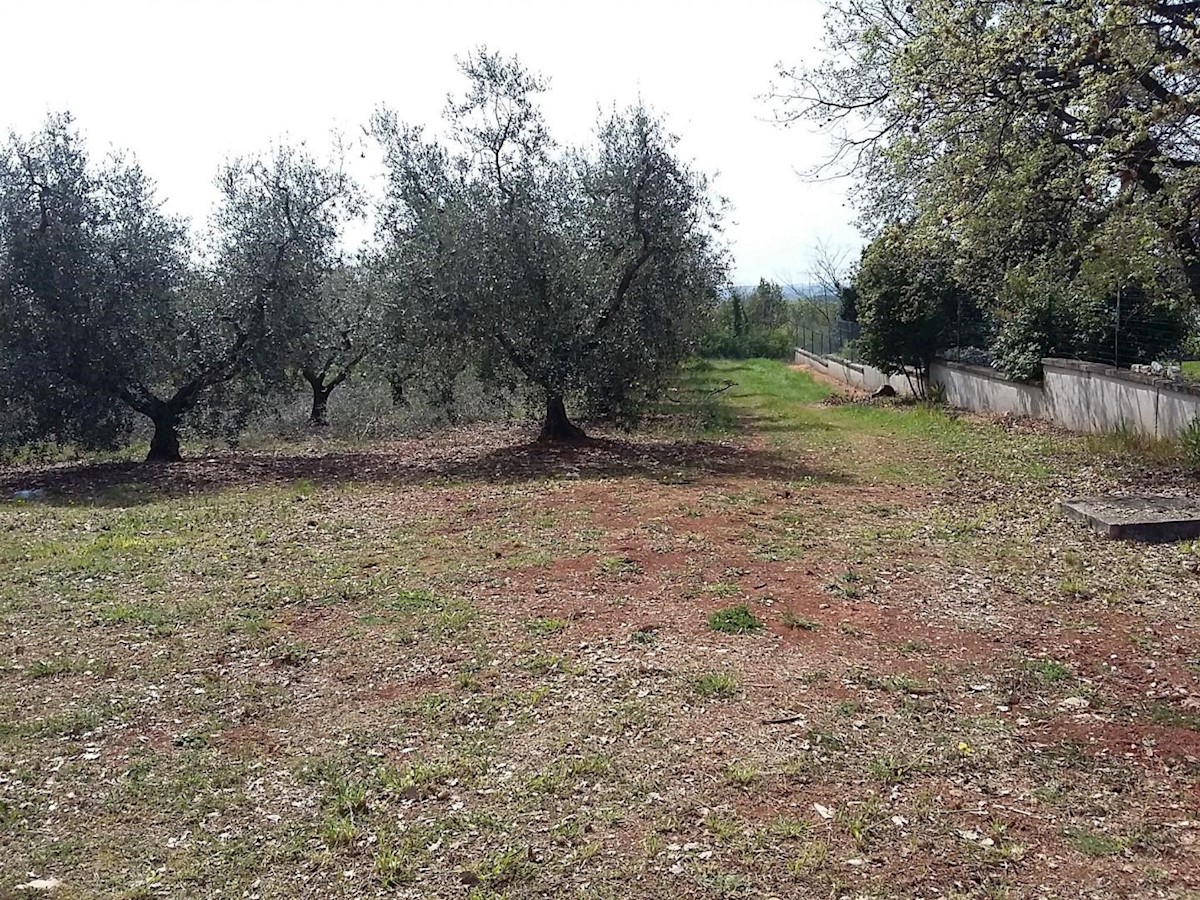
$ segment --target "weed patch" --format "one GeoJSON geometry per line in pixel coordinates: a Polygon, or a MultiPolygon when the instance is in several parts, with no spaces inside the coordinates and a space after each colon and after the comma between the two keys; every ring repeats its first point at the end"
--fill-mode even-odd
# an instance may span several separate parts
{"type": "Polygon", "coordinates": [[[753,633],[761,630],[764,626],[763,621],[756,617],[744,603],[739,605],[715,612],[708,619],[709,628],[722,633],[740,635],[753,633]]]}
{"type": "Polygon", "coordinates": [[[702,676],[693,681],[693,686],[697,694],[704,698],[715,699],[729,699],[735,697],[739,690],[739,683],[735,676],[728,673],[710,673],[702,676]]]}

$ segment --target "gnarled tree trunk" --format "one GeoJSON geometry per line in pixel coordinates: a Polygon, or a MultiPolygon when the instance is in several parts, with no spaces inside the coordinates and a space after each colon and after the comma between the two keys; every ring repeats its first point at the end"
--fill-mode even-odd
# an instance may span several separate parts
{"type": "Polygon", "coordinates": [[[154,430],[146,463],[174,463],[182,460],[178,430],[178,416],[174,411],[168,410],[151,417],[154,425],[154,430]]]}
{"type": "Polygon", "coordinates": [[[311,427],[321,428],[328,427],[328,402],[333,386],[323,386],[318,382],[311,382],[313,397],[309,423],[311,427]]]}
{"type": "Polygon", "coordinates": [[[320,370],[304,368],[301,374],[310,385],[313,393],[313,399],[309,422],[310,427],[324,428],[328,426],[328,401],[333,391],[346,381],[353,371],[366,355],[366,351],[362,351],[359,355],[349,362],[330,380],[326,381],[330,368],[329,362],[320,370]]]}
{"type": "Polygon", "coordinates": [[[570,421],[566,412],[562,396],[548,396],[546,412],[541,431],[538,438],[538,443],[576,443],[588,440],[584,431],[570,421]]]}

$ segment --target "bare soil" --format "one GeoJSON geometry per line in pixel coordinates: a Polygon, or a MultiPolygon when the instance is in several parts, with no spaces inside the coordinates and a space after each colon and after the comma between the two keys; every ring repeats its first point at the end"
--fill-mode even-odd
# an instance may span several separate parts
{"type": "Polygon", "coordinates": [[[804,378],[728,366],[740,389],[719,398],[742,424],[730,432],[612,436],[564,449],[533,445],[521,429],[465,429],[418,440],[336,452],[225,453],[169,467],[75,465],[3,472],[0,495],[38,486],[46,501],[0,505],[0,895],[29,896],[20,885],[56,878],[55,897],[1097,897],[1190,897],[1200,891],[1200,546],[1111,543],[1057,514],[1056,499],[1081,484],[1193,486],[1178,470],[1096,450],[1073,436],[895,405],[785,401],[753,387],[755,378],[804,378]],[[762,625],[741,635],[712,630],[711,615],[744,604],[762,625]]]}

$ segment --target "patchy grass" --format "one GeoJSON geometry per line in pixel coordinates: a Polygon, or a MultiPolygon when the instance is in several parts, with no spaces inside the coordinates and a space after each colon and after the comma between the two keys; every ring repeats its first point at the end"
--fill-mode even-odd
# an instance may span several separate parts
{"type": "Polygon", "coordinates": [[[1071,828],[1064,833],[1072,847],[1089,856],[1097,857],[1114,855],[1119,853],[1127,846],[1127,842],[1120,838],[1104,834],[1084,828],[1071,828]]]}
{"type": "Polygon", "coordinates": [[[1151,722],[1157,725],[1164,725],[1189,729],[1200,733],[1200,713],[1193,713],[1182,712],[1162,703],[1155,705],[1150,716],[1151,722]]]}
{"type": "Polygon", "coordinates": [[[712,613],[708,620],[709,629],[722,633],[741,635],[760,631],[764,626],[763,621],[756,617],[744,603],[712,613]]]}
{"type": "Polygon", "coordinates": [[[780,621],[784,628],[807,631],[817,631],[820,627],[820,623],[814,620],[798,615],[790,610],[785,610],[780,616],[780,621]]]}
{"type": "Polygon", "coordinates": [[[559,633],[565,630],[569,624],[567,620],[559,618],[548,617],[530,620],[528,627],[533,634],[541,636],[545,636],[559,633]]]}
{"type": "Polygon", "coordinates": [[[151,470],[126,461],[0,472],[0,483],[45,488],[45,501],[0,503],[0,897],[38,876],[60,879],[62,896],[428,896],[432,897],[1087,896],[1183,895],[1194,822],[1200,663],[1188,638],[1197,614],[1195,546],[1108,543],[1053,512],[1064,485],[1151,492],[1194,489],[1155,449],[1064,435],[1030,423],[985,421],[946,410],[849,398],[778,362],[697,362],[646,430],[567,450],[530,446],[522,430],[484,426],[375,447],[334,445],[225,453],[151,470]]]}
{"type": "Polygon", "coordinates": [[[739,689],[739,683],[736,677],[728,673],[708,673],[693,680],[693,686],[697,694],[704,698],[715,699],[728,699],[736,696],[739,689]]]}
{"type": "Polygon", "coordinates": [[[1050,659],[1026,660],[1025,667],[1040,680],[1047,683],[1066,682],[1073,680],[1073,675],[1070,669],[1063,663],[1050,659]]]}
{"type": "Polygon", "coordinates": [[[635,644],[648,647],[656,645],[659,641],[658,632],[658,628],[653,626],[647,626],[636,629],[632,633],[630,639],[635,644]]]}

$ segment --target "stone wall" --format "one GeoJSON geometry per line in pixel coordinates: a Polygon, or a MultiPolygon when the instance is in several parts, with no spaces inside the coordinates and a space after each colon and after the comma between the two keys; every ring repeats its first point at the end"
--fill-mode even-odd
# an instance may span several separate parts
{"type": "Polygon", "coordinates": [[[931,381],[945,387],[947,404],[958,408],[1035,418],[1046,418],[1046,402],[1045,393],[1040,385],[1013,382],[994,369],[944,360],[937,360],[931,370],[931,381]]]}

